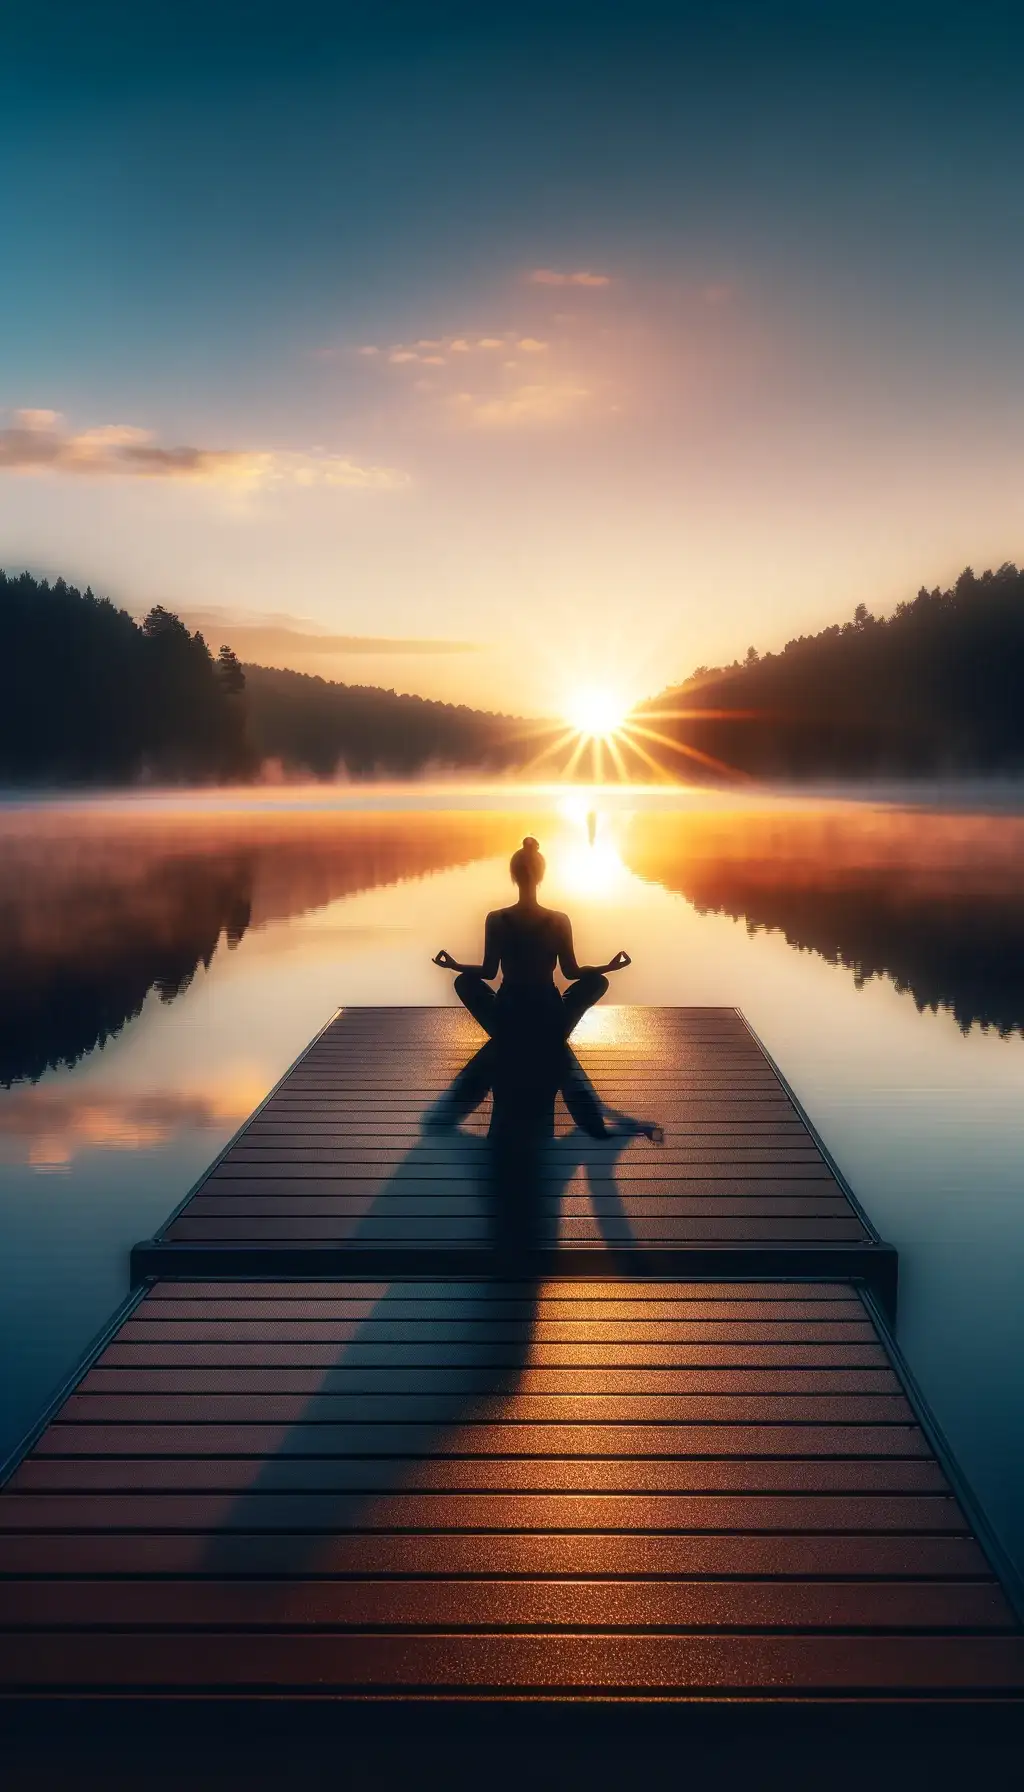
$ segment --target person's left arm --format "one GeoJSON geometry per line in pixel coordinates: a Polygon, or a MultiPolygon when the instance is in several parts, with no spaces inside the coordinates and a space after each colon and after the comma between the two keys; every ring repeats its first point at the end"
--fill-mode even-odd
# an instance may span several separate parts
{"type": "Polygon", "coordinates": [[[562,916],[559,935],[558,962],[563,975],[570,981],[592,975],[599,975],[625,968],[631,961],[627,953],[620,951],[605,965],[579,965],[575,954],[571,922],[567,916],[562,916]]]}

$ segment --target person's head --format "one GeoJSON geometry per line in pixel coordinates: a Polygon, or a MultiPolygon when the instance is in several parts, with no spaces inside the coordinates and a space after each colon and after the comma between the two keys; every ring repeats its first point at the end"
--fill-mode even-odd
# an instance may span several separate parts
{"type": "Polygon", "coordinates": [[[510,875],[520,891],[534,890],[543,878],[546,866],[536,838],[529,836],[524,838],[522,845],[512,856],[510,862],[510,875]]]}

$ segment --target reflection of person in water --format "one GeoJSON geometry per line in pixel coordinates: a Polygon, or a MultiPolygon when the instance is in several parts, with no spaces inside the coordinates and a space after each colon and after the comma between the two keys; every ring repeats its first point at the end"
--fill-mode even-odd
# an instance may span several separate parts
{"type": "Polygon", "coordinates": [[[585,1012],[608,991],[608,974],[630,965],[629,954],[621,950],[604,966],[581,966],[577,963],[569,917],[541,906],[536,895],[546,867],[537,840],[527,837],[512,857],[509,870],[519,892],[516,903],[486,916],[483,962],[477,965],[461,964],[443,949],[432,962],[457,973],[454,991],[495,1044],[491,1063],[497,1108],[500,1092],[514,1090],[520,1099],[511,1105],[524,1107],[526,1094],[561,1089],[575,1121],[595,1137],[623,1131],[640,1132],[660,1142],[660,1127],[622,1117],[610,1128],[566,1046],[567,1039],[585,1012]],[[562,995],[552,979],[556,962],[570,986],[562,995]],[[500,971],[502,980],[496,992],[488,986],[500,971]]]}

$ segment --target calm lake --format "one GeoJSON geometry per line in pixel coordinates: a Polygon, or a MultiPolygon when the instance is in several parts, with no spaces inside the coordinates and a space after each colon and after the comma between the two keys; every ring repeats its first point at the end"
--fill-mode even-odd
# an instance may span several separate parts
{"type": "Polygon", "coordinates": [[[7,1453],[127,1290],[129,1247],[152,1232],[338,1005],[451,1002],[451,978],[429,963],[438,947],[478,959],[485,910],[511,899],[506,860],[525,832],[539,835],[550,866],[543,899],[572,913],[581,963],[627,948],[635,962],[612,983],[620,1002],[739,1005],[776,1059],[879,1230],[901,1251],[900,1340],[939,1421],[1008,1550],[1024,1565],[1024,1208],[1021,1185],[1024,1072],[1024,810],[1008,799],[964,806],[605,791],[319,789],[0,806],[0,1459],[7,1453]]]}

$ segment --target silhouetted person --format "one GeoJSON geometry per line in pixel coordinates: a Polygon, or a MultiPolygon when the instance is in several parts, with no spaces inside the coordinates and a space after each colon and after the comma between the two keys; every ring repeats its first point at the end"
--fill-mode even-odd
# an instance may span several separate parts
{"type": "MultiPolygon", "coordinates": [[[[519,893],[515,904],[486,916],[483,962],[478,965],[461,964],[442,948],[432,962],[457,973],[454,991],[492,1040],[494,1049],[477,1055],[472,1072],[484,1094],[489,1083],[495,1095],[492,1135],[505,1129],[551,1130],[554,1097],[560,1087],[575,1122],[594,1138],[617,1132],[641,1132],[653,1140],[661,1138],[658,1126],[622,1117],[609,1129],[597,1100],[567,1046],[567,1039],[585,1012],[608,991],[608,974],[630,965],[629,955],[621,950],[604,966],[580,966],[576,959],[569,917],[541,906],[536,895],[546,867],[537,840],[528,836],[510,861],[510,873],[519,893]],[[556,963],[571,986],[562,995],[552,979],[556,963]],[[501,982],[496,992],[488,986],[501,970],[501,982]]],[[[471,1106],[474,1089],[463,1092],[471,1106]]]]}

